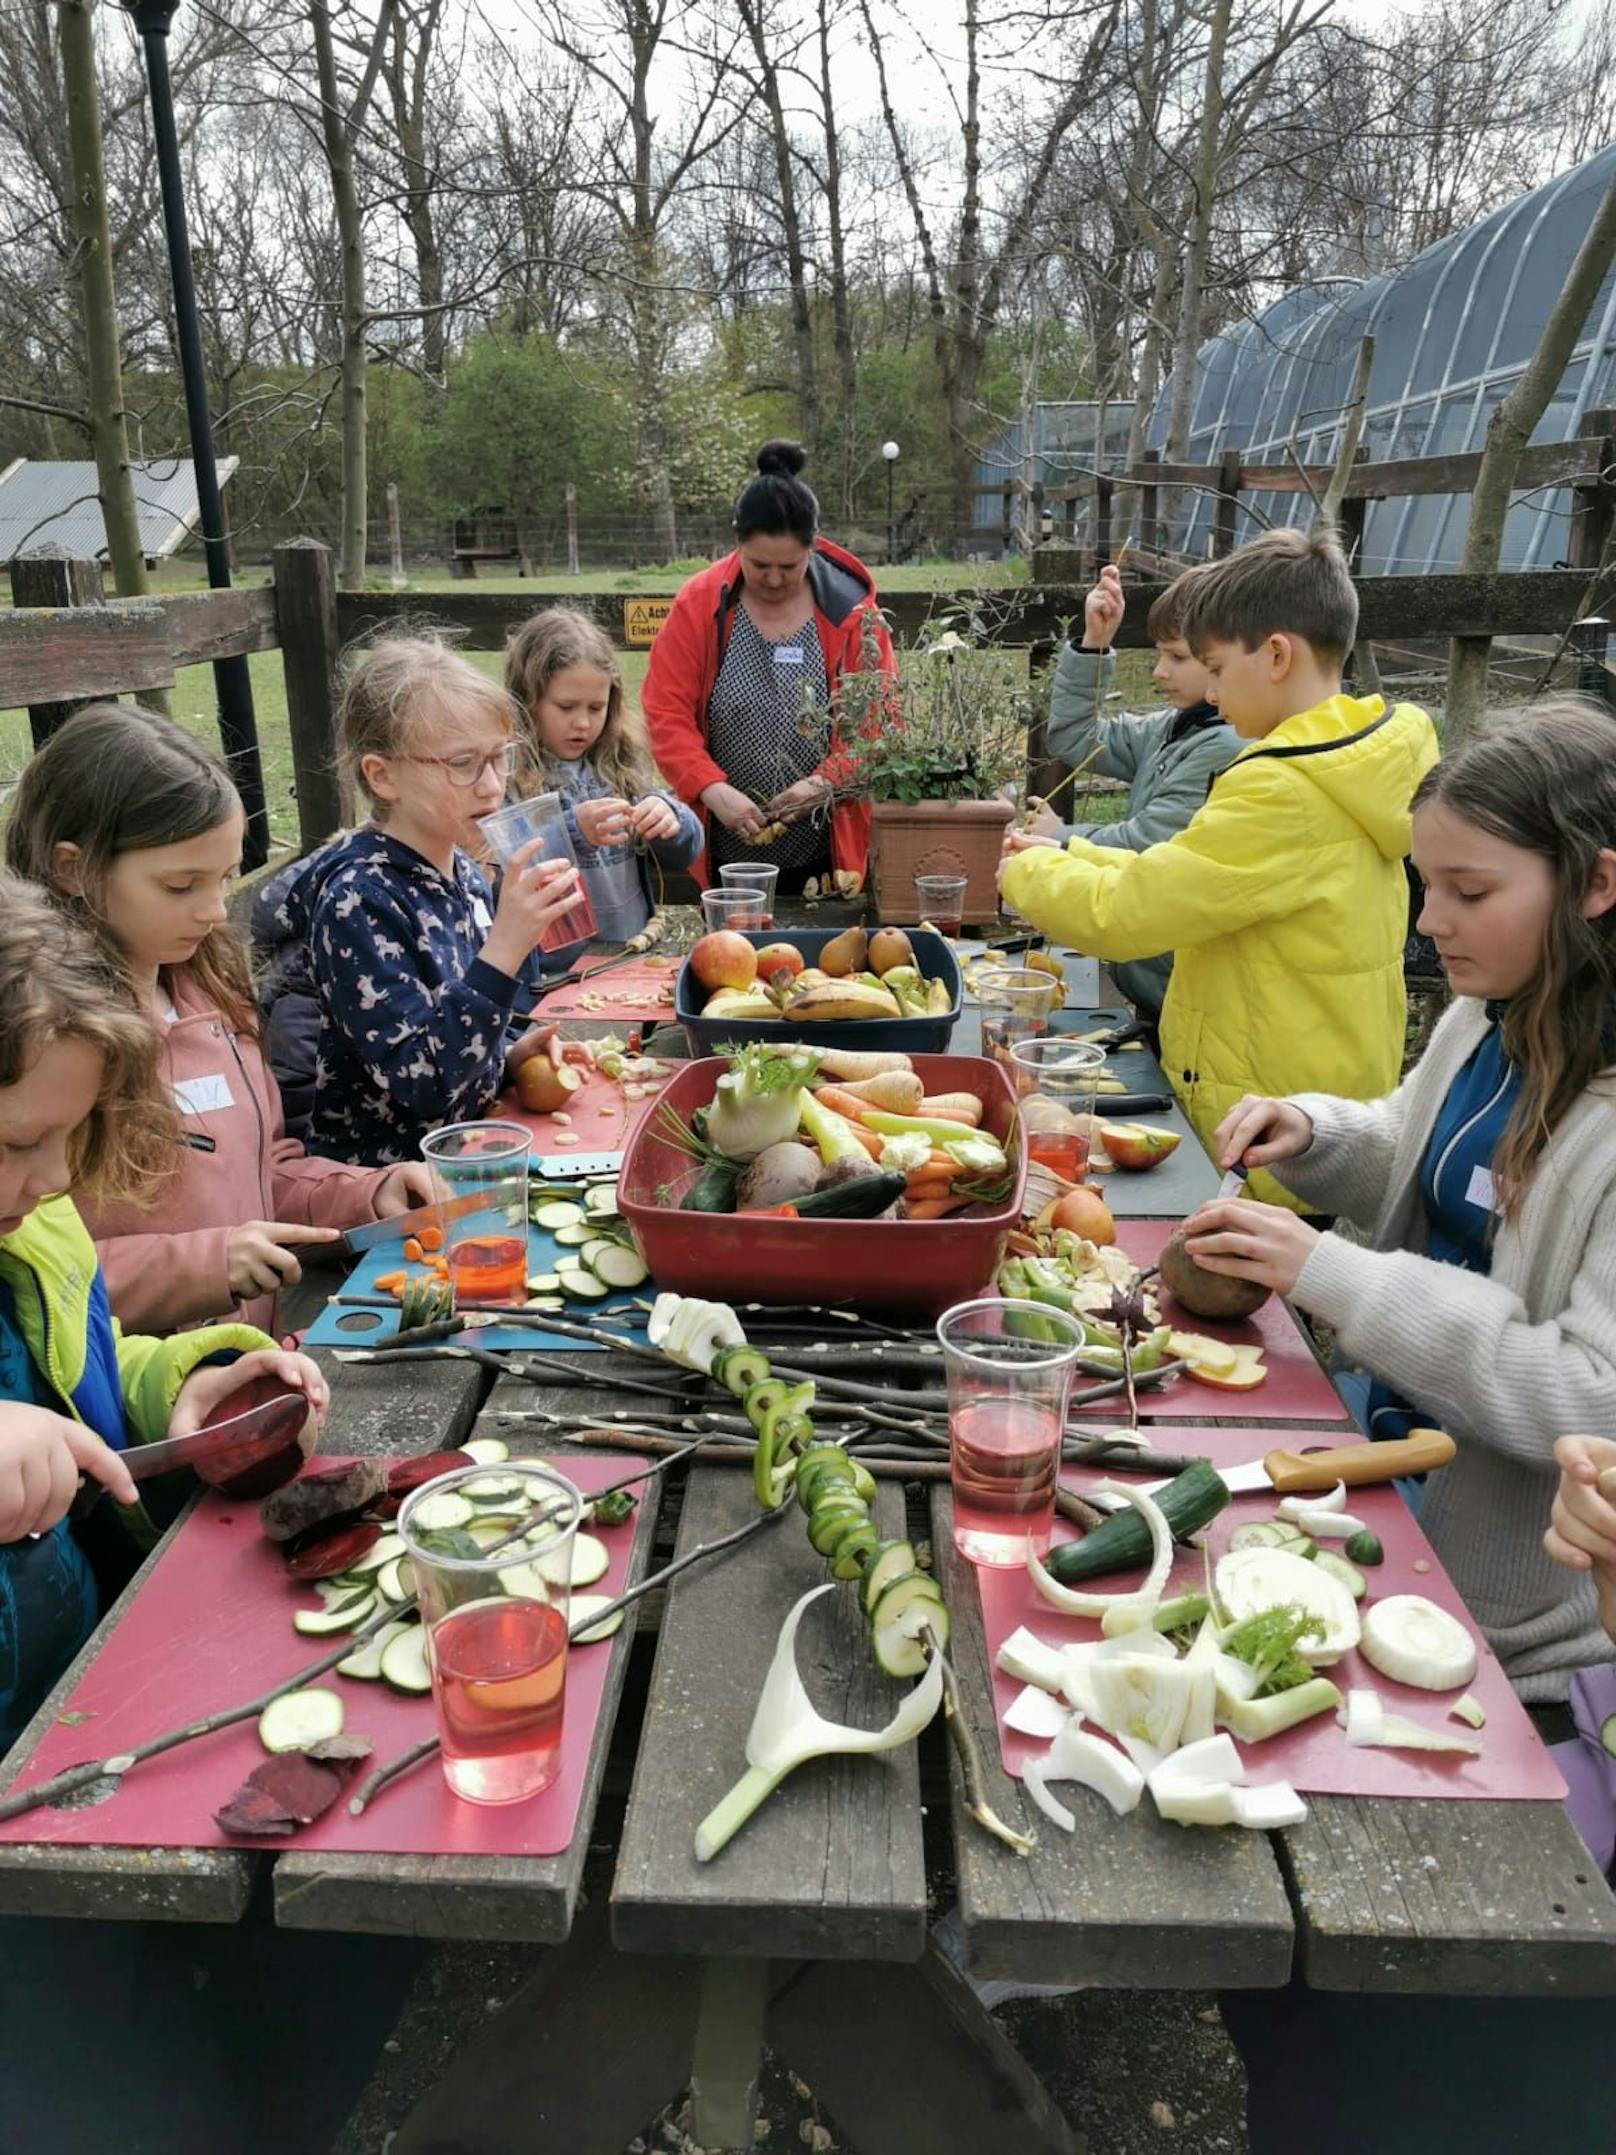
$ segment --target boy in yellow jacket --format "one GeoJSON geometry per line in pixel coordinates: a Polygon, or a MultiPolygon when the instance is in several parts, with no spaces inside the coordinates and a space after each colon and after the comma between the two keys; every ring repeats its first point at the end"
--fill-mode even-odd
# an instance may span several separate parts
{"type": "MultiPolygon", "coordinates": [[[[1412,790],[1439,754],[1433,725],[1422,709],[1343,694],[1340,670],[1356,636],[1357,600],[1344,557],[1332,537],[1286,530],[1270,533],[1195,574],[1182,633],[1210,677],[1209,695],[1247,745],[1213,782],[1205,805],[1174,838],[1134,855],[1071,840],[1065,850],[1011,831],[999,877],[1004,899],[1043,932],[1110,962],[1174,950],[1175,964],[1161,1019],[1162,1061],[1173,1088],[1203,1141],[1242,1095],[1321,1090],[1362,1100],[1385,1096],[1399,1081],[1406,1014],[1401,962],[1408,912],[1406,873],[1412,790]]],[[[1297,1206],[1269,1176],[1254,1174],[1251,1194],[1297,1206]]]]}

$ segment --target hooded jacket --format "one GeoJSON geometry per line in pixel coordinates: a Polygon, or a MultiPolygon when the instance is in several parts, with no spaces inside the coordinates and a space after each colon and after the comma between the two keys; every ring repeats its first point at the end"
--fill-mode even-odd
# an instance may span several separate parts
{"type": "MultiPolygon", "coordinates": [[[[1212,704],[1199,703],[1187,709],[1106,715],[1101,706],[1115,668],[1115,656],[1066,644],[1061,650],[1053,683],[1047,745],[1050,755],[1077,766],[1093,757],[1096,771],[1128,782],[1127,814],[1112,823],[1074,823],[1064,828],[1063,843],[1077,836],[1101,848],[1143,851],[1176,835],[1205,803],[1211,784],[1241,750],[1240,738],[1212,704]]],[[[1113,973],[1120,991],[1152,1021],[1160,1016],[1172,969],[1171,953],[1117,964],[1113,973]]]]}
{"type": "MultiPolygon", "coordinates": [[[[707,707],[727,645],[743,584],[737,551],[690,578],[681,589],[652,646],[641,698],[657,768],[672,790],[707,823],[700,793],[713,784],[727,782],[725,773],[708,751],[707,707]]],[[[896,662],[869,571],[850,553],[819,536],[808,563],[808,581],[814,604],[814,618],[832,699],[842,674],[860,670],[864,622],[871,615],[882,672],[895,676],[896,662]]],[[[832,867],[864,875],[869,847],[870,807],[866,800],[837,800],[831,815],[832,867]]],[[[838,788],[849,783],[856,768],[845,746],[833,735],[831,748],[814,773],[838,788]]],[[[708,872],[705,848],[692,864],[692,873],[703,882],[708,872]]]]}
{"type": "MultiPolygon", "coordinates": [[[[1363,1101],[1391,1092],[1402,1067],[1406,1011],[1401,959],[1407,923],[1406,857],[1412,792],[1439,755],[1434,727],[1419,708],[1337,694],[1247,745],[1214,783],[1205,806],[1175,838],[1137,854],[1117,854],[1076,838],[1066,850],[1033,847],[1012,858],[1002,878],[1005,899],[1041,930],[1107,962],[1173,950],[1176,958],[1161,1021],[1162,1065],[1203,1142],[1242,1095],[1323,1091],[1363,1101]]],[[[1252,1195],[1297,1206],[1271,1176],[1252,1177],[1252,1195]]]]}
{"type": "Polygon", "coordinates": [[[267,1294],[238,1304],[227,1278],[231,1230],[253,1219],[342,1229],[375,1218],[374,1195],[386,1172],[311,1157],[284,1131],[279,1092],[256,1039],[235,1032],[182,971],[169,984],[180,1016],[163,1030],[163,1075],[179,1109],[186,1142],[176,1174],[162,1186],[155,1208],[80,1202],[81,1215],[96,1244],[113,1313],[122,1324],[137,1330],[166,1331],[232,1315],[272,1333],[276,1320],[276,1297],[267,1294]]]}

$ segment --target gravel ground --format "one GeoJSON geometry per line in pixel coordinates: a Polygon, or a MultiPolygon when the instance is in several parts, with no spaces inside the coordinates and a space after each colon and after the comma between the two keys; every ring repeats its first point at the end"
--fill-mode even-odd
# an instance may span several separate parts
{"type": "MultiPolygon", "coordinates": [[[[1078,1992],[1062,1998],[1019,2001],[998,2008],[998,2018],[1072,2123],[1080,2155],[1244,2155],[1242,2074],[1211,1997],[1190,1993],[1078,1992]]],[[[485,2025],[539,1963],[539,1949],[447,1946],[435,1951],[332,2155],[386,2155],[391,2137],[467,2038],[485,2025]]],[[[941,2155],[921,2148],[854,2147],[785,2062],[768,2055],[760,2085],[757,2137],[760,2151],[809,2149],[813,2155],[941,2155]]],[[[686,2133],[681,2099],[646,2126],[622,2155],[703,2155],[686,2133]]]]}

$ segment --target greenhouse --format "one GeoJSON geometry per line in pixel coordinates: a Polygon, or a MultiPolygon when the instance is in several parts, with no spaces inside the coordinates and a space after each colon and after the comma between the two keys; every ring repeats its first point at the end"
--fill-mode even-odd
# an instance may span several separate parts
{"type": "MultiPolygon", "coordinates": [[[[1187,461],[1204,465],[1237,448],[1252,462],[1332,462],[1363,336],[1376,340],[1363,442],[1370,460],[1449,454],[1483,447],[1489,415],[1522,373],[1616,163],[1616,144],[1424,252],[1397,271],[1370,279],[1324,278],[1286,293],[1263,312],[1203,345],[1187,461]]],[[[1430,495],[1370,503],[1361,566],[1366,573],[1416,574],[1458,567],[1470,507],[1466,495],[1430,495]]],[[[1575,436],[1588,412],[1616,403],[1616,278],[1607,275],[1568,368],[1533,438],[1546,443],[1575,436]]],[[[1572,496],[1563,487],[1523,496],[1512,509],[1504,540],[1505,567],[1550,569],[1566,557],[1572,496]]],[[[1307,495],[1269,493],[1243,499],[1238,537],[1312,514],[1307,495]]],[[[1173,548],[1197,559],[1207,553],[1215,504],[1209,493],[1186,494],[1173,548]]],[[[1146,445],[1164,450],[1172,384],[1166,386],[1150,416],[1146,445]]]]}

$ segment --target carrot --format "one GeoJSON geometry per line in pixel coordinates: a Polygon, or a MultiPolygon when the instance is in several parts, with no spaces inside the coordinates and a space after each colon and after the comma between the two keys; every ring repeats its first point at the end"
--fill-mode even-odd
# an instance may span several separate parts
{"type": "Polygon", "coordinates": [[[423,1261],[424,1253],[424,1246],[418,1238],[412,1236],[405,1239],[402,1246],[402,1254],[407,1262],[418,1263],[423,1261]]]}
{"type": "Polygon", "coordinates": [[[872,1103],[833,1085],[815,1088],[815,1097],[821,1105],[851,1121],[858,1123],[872,1103]]]}
{"type": "Polygon", "coordinates": [[[873,1160],[879,1161],[883,1145],[885,1140],[862,1124],[847,1117],[843,1117],[873,1160]]]}
{"type": "Polygon", "coordinates": [[[424,1252],[435,1253],[442,1250],[444,1241],[443,1231],[435,1226],[428,1226],[421,1231],[418,1240],[424,1252]]]}
{"type": "Polygon", "coordinates": [[[952,1195],[915,1198],[905,1195],[905,1216],[911,1220],[939,1220],[973,1201],[964,1195],[952,1195]]]}
{"type": "Polygon", "coordinates": [[[914,1113],[924,1117],[963,1120],[975,1128],[981,1124],[984,1103],[976,1096],[968,1093],[950,1093],[937,1096],[924,1097],[914,1113]]]}
{"type": "Polygon", "coordinates": [[[374,1283],[378,1291],[390,1293],[396,1296],[401,1295],[406,1284],[407,1275],[402,1271],[378,1276],[374,1283]]]}

